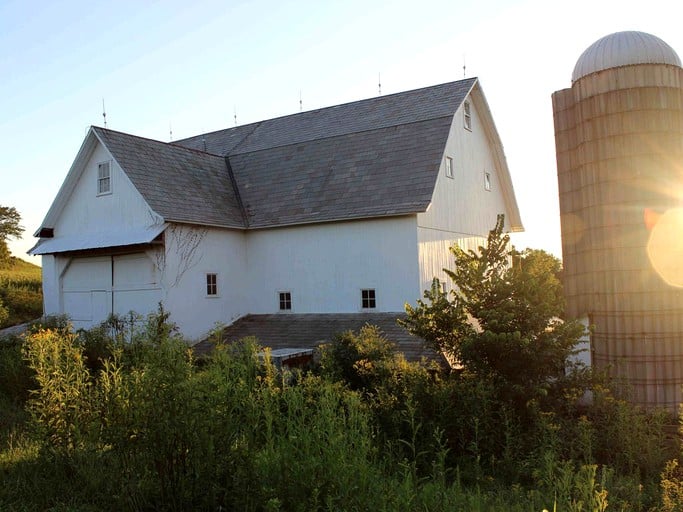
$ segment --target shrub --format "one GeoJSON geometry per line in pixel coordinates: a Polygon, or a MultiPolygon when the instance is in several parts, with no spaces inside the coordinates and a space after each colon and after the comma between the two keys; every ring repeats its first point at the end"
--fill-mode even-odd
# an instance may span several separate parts
{"type": "Polygon", "coordinates": [[[19,336],[7,336],[0,339],[0,395],[4,395],[10,402],[22,406],[28,398],[30,389],[34,389],[35,385],[34,374],[25,361],[22,350],[23,338],[19,336]]]}
{"type": "Polygon", "coordinates": [[[29,367],[34,371],[38,386],[30,401],[31,411],[51,447],[71,454],[80,448],[84,448],[93,414],[91,395],[92,380],[84,361],[83,355],[74,335],[48,330],[41,330],[28,337],[24,348],[29,367]]]}
{"type": "MultiPolygon", "coordinates": [[[[24,377],[0,374],[17,392],[35,387],[29,402],[32,418],[29,428],[17,429],[22,419],[16,416],[1,437],[8,445],[0,453],[0,509],[53,510],[387,510],[551,510],[605,510],[607,489],[614,510],[648,510],[656,503],[660,490],[651,488],[669,453],[663,450],[660,417],[644,413],[606,393],[594,395],[593,405],[582,406],[571,400],[552,411],[531,400],[520,417],[513,404],[498,393],[497,383],[465,371],[447,376],[402,359],[377,329],[368,327],[357,333],[346,333],[325,349],[319,374],[280,374],[254,338],[218,346],[199,366],[181,338],[153,316],[149,326],[115,322],[87,332],[71,333],[65,318],[45,319],[54,329],[31,326],[24,342],[19,337],[12,350],[0,353],[0,362],[19,363],[22,349],[37,378],[31,385],[24,377]]],[[[662,500],[674,511],[681,479],[673,468],[662,473],[662,500]]]]}
{"type": "Polygon", "coordinates": [[[4,306],[4,304],[1,298],[0,299],[0,327],[7,325],[7,321],[9,317],[9,313],[8,309],[4,306]]]}

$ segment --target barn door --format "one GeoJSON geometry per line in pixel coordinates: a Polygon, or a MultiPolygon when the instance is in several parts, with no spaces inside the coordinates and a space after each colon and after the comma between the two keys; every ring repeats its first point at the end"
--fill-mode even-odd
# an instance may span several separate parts
{"type": "Polygon", "coordinates": [[[68,315],[76,328],[89,328],[105,320],[112,312],[124,316],[130,311],[145,315],[156,310],[161,297],[161,289],[156,268],[153,261],[144,253],[136,254],[80,258],[73,258],[61,277],[61,296],[62,312],[68,315]]]}
{"type": "Polygon", "coordinates": [[[144,253],[138,253],[129,255],[113,256],[112,261],[113,268],[112,277],[112,311],[117,314],[124,315],[131,311],[144,315],[156,311],[158,304],[161,299],[161,290],[155,263],[144,253]]]}
{"type": "Polygon", "coordinates": [[[79,258],[73,258],[61,277],[61,311],[69,316],[77,329],[81,327],[86,328],[107,318],[112,310],[111,299],[111,258],[107,256],[101,257],[79,258]]]}

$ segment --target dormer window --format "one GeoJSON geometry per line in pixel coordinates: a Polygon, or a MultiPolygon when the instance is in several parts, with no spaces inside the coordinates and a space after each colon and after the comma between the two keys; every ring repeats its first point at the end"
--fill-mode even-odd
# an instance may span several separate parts
{"type": "Polygon", "coordinates": [[[464,128],[470,131],[472,130],[471,107],[470,103],[469,101],[465,101],[463,105],[464,121],[464,128]]]}
{"type": "Polygon", "coordinates": [[[453,159],[450,157],[446,157],[445,160],[445,173],[446,177],[451,178],[453,178],[453,159]]]}
{"type": "Polygon", "coordinates": [[[110,162],[103,162],[98,164],[97,194],[100,195],[107,194],[111,193],[111,167],[110,162]]]}

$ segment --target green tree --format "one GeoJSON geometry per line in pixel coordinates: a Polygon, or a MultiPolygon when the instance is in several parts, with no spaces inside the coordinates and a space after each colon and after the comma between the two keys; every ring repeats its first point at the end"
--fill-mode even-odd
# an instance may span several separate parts
{"type": "Polygon", "coordinates": [[[9,238],[17,238],[21,236],[25,229],[20,225],[21,217],[17,210],[13,207],[8,207],[0,205],[0,265],[5,264],[9,261],[10,255],[8,244],[9,238]]]}
{"type": "Polygon", "coordinates": [[[508,399],[528,401],[533,398],[546,396],[551,389],[560,387],[576,375],[564,375],[567,361],[584,329],[578,322],[560,320],[565,306],[559,276],[561,269],[559,260],[543,251],[529,250],[520,253],[509,247],[509,235],[504,233],[504,217],[499,214],[495,228],[489,232],[487,243],[476,251],[466,251],[454,245],[450,250],[456,260],[453,270],[444,269],[454,285],[452,292],[446,292],[437,278],[415,307],[406,304],[407,318],[402,324],[412,333],[423,338],[436,349],[444,351],[460,363],[466,372],[491,381],[508,399]]]}

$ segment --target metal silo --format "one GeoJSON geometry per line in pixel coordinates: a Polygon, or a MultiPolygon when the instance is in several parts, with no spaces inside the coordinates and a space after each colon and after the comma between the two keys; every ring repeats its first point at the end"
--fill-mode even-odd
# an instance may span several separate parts
{"type": "Polygon", "coordinates": [[[680,60],[673,49],[657,37],[640,32],[618,32],[598,40],[581,55],[573,72],[571,88],[554,92],[553,99],[565,286],[569,317],[585,318],[591,326],[591,357],[594,368],[607,368],[612,376],[624,378],[633,388],[632,402],[648,406],[663,406],[675,412],[680,402],[683,376],[683,246],[677,239],[683,240],[683,135],[683,71],[680,60]]]}

